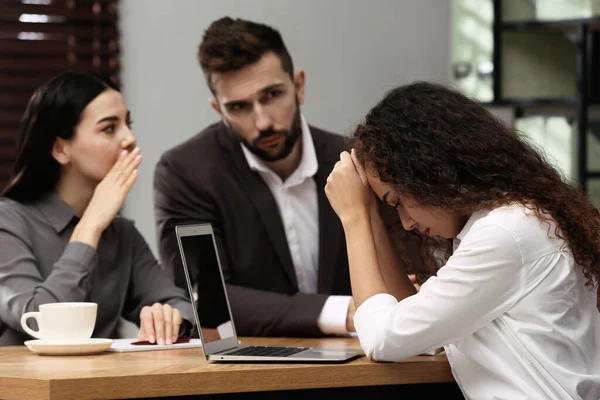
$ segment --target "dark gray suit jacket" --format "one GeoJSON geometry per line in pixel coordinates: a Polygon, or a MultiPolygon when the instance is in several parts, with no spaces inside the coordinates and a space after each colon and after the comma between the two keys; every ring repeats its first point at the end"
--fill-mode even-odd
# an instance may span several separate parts
{"type": "MultiPolygon", "coordinates": [[[[318,294],[300,294],[282,220],[275,200],[266,184],[258,173],[249,168],[237,138],[221,123],[215,123],[190,139],[163,154],[156,167],[154,177],[154,199],[160,258],[164,267],[171,272],[178,286],[187,288],[174,230],[176,225],[207,222],[213,225],[236,328],[238,335],[255,336],[322,336],[317,324],[317,320],[328,295],[351,295],[346,247],[341,223],[326,198],[324,188],[327,178],[345,147],[344,137],[310,127],[319,167],[314,177],[317,187],[319,214],[319,253],[318,294]]],[[[199,271],[190,271],[192,282],[197,279],[199,271]]]]}

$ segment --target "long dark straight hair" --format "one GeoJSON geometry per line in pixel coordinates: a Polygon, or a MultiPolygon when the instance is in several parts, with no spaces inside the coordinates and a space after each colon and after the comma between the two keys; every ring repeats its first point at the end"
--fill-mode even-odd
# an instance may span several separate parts
{"type": "Polygon", "coordinates": [[[67,140],[73,138],[78,123],[85,108],[100,94],[108,89],[118,90],[117,86],[112,82],[93,74],[74,72],[66,72],[52,79],[38,88],[31,97],[21,122],[21,132],[17,146],[17,157],[12,169],[11,181],[3,190],[1,196],[5,196],[20,202],[34,201],[54,189],[60,176],[60,165],[51,154],[56,138],[61,138],[67,140]]]}

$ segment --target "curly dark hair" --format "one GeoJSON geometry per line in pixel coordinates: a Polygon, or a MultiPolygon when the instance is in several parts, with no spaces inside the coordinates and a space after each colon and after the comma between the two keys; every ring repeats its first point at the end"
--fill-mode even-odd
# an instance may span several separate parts
{"type": "Polygon", "coordinates": [[[221,73],[239,70],[258,61],[263,55],[269,52],[275,53],[281,61],[282,69],[292,77],[294,69],[292,59],[279,32],[270,26],[242,19],[233,19],[229,17],[223,17],[213,22],[205,32],[198,50],[198,59],[206,78],[208,85],[214,96],[216,94],[211,76],[215,73],[221,73]]]}
{"type": "Polygon", "coordinates": [[[467,215],[479,210],[491,209],[510,204],[521,204],[533,211],[538,218],[549,223],[556,222],[555,236],[564,240],[572,252],[577,263],[581,266],[589,287],[597,285],[600,274],[600,214],[578,185],[570,184],[545,158],[543,153],[522,134],[504,124],[481,105],[455,90],[441,85],[424,82],[417,82],[391,90],[367,115],[363,123],[359,124],[349,141],[359,161],[377,173],[382,181],[388,183],[400,194],[412,198],[423,206],[438,207],[467,215]]]}

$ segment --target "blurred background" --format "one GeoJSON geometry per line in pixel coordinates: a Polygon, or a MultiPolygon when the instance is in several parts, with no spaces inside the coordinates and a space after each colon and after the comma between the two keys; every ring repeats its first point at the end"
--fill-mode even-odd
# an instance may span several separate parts
{"type": "Polygon", "coordinates": [[[303,113],[312,124],[346,135],[388,89],[419,79],[453,85],[485,105],[506,123],[516,127],[535,140],[567,178],[583,186],[596,204],[600,205],[600,114],[595,106],[600,98],[599,50],[600,0],[303,0],[0,0],[0,187],[8,181],[19,129],[19,120],[34,89],[54,75],[68,69],[96,71],[118,82],[134,119],[133,129],[144,157],[139,179],[129,196],[122,214],[133,219],[154,251],[156,246],[152,200],[152,177],[155,164],[163,152],[200,131],[219,117],[208,105],[209,93],[195,54],[204,31],[212,21],[223,16],[239,17],[269,24],[280,31],[297,68],[306,70],[307,90],[303,113]]]}

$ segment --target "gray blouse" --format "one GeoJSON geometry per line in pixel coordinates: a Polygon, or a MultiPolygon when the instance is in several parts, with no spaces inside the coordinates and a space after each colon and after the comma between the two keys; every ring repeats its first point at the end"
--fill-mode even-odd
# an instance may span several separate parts
{"type": "Polygon", "coordinates": [[[120,315],[138,325],[141,307],[157,302],[166,303],[180,310],[188,329],[195,324],[191,304],[184,291],[176,287],[159,265],[144,239],[131,221],[117,216],[102,235],[97,249],[81,242],[68,242],[79,219],[70,208],[56,193],[50,193],[34,203],[22,204],[7,198],[0,198],[0,345],[22,345],[24,341],[30,339],[20,326],[20,317],[26,312],[38,310],[39,305],[52,302],[94,302],[98,304],[98,313],[93,337],[114,339],[120,315]]]}

